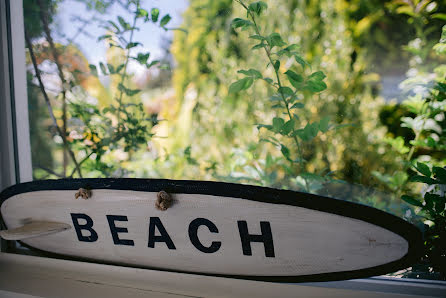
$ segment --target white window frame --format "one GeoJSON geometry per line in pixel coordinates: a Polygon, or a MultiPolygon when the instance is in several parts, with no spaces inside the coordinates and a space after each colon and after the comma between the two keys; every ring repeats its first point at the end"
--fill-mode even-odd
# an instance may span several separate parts
{"type": "MultiPolygon", "coordinates": [[[[28,118],[28,101],[26,83],[26,68],[23,13],[23,0],[0,0],[0,130],[0,190],[17,183],[32,181],[32,171],[30,138],[28,118]]],[[[365,279],[319,283],[306,283],[304,288],[296,286],[295,293],[305,295],[310,293],[328,296],[333,289],[348,290],[341,295],[347,297],[361,296],[365,293],[380,292],[390,294],[408,294],[420,296],[440,296],[446,293],[446,282],[425,280],[403,279],[384,277],[374,277],[365,279]],[[323,288],[329,289],[325,293],[323,288]]],[[[46,288],[45,296],[55,296],[50,283],[57,284],[58,271],[68,262],[72,262],[73,266],[78,266],[80,271],[84,270],[82,275],[91,273],[95,269],[97,281],[108,275],[112,266],[53,259],[44,259],[34,256],[22,256],[5,253],[0,253],[0,264],[13,264],[17,261],[17,266],[40,266],[44,263],[50,275],[54,273],[52,280],[46,282],[50,284],[46,288]]],[[[194,275],[173,273],[166,273],[147,270],[147,274],[159,276],[172,281],[172,293],[178,291],[176,279],[184,277],[189,283],[189,287],[205,290],[210,286],[201,283],[204,278],[212,279],[215,284],[232,284],[227,279],[204,277],[197,276],[194,280],[194,275]]],[[[21,297],[25,294],[42,295],[42,292],[33,292],[31,288],[27,286],[26,280],[35,282],[35,278],[23,271],[23,279],[17,282],[21,284],[22,290],[13,290],[0,286],[0,296],[5,295],[9,297],[21,297]]],[[[117,270],[126,271],[127,276],[137,277],[141,269],[123,267],[117,270]]],[[[246,281],[246,287],[258,286],[260,282],[246,281]]],[[[234,281],[233,285],[240,288],[241,280],[234,281]]],[[[241,291],[232,293],[235,295],[249,292],[241,291]]],[[[6,242],[2,242],[0,248],[5,249],[6,242]]],[[[91,289],[97,294],[106,293],[91,289]]],[[[93,277],[89,277],[89,282],[94,283],[93,277]]],[[[259,295],[263,297],[266,294],[259,291],[259,295]]],[[[60,277],[61,281],[66,282],[66,278],[60,277]]],[[[280,289],[276,283],[275,288],[280,289]]],[[[120,286],[126,288],[125,284],[120,286]]],[[[73,282],[78,281],[73,278],[73,282]]]]}

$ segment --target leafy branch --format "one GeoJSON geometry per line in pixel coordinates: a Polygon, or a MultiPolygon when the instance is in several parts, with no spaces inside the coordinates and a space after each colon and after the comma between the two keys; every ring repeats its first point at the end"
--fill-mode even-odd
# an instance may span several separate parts
{"type": "Polygon", "coordinates": [[[229,88],[229,93],[236,93],[250,88],[256,80],[261,79],[268,83],[276,92],[270,99],[277,104],[273,107],[281,107],[285,109],[288,119],[284,119],[280,117],[275,117],[272,124],[260,124],[258,128],[264,128],[282,136],[287,137],[292,139],[297,149],[298,158],[293,160],[289,148],[275,138],[266,138],[265,140],[280,148],[282,154],[291,164],[298,163],[300,166],[300,176],[304,182],[304,187],[307,192],[312,192],[309,181],[310,175],[305,170],[305,162],[302,151],[302,142],[307,142],[312,140],[320,132],[326,132],[331,128],[328,117],[312,123],[308,122],[303,128],[297,128],[300,123],[300,118],[293,110],[301,109],[305,106],[298,96],[298,92],[308,91],[311,93],[317,93],[326,89],[327,87],[324,81],[326,75],[321,71],[316,71],[307,76],[305,74],[306,67],[310,67],[309,63],[302,58],[298,51],[299,47],[296,43],[288,45],[283,39],[279,33],[275,32],[268,34],[262,34],[257,19],[268,8],[267,4],[261,1],[255,2],[247,5],[241,0],[234,0],[238,3],[246,10],[248,19],[237,18],[232,21],[232,27],[235,29],[239,28],[243,31],[252,30],[256,33],[248,38],[260,41],[251,50],[263,49],[268,59],[268,66],[272,66],[275,74],[275,80],[263,77],[260,71],[255,69],[243,70],[239,70],[238,73],[243,74],[245,77],[231,84],[229,88]],[[285,72],[281,74],[281,57],[293,58],[300,66],[300,73],[295,72],[296,68],[291,67],[285,72]],[[286,86],[281,78],[284,74],[291,86],[286,86]]]}

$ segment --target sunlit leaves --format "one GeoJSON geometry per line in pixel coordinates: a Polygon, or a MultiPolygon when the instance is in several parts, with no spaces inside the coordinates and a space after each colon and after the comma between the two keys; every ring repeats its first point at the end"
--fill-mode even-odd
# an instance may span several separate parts
{"type": "Polygon", "coordinates": [[[405,144],[404,139],[400,136],[399,136],[395,138],[388,138],[384,139],[384,143],[385,142],[392,146],[392,148],[401,154],[405,154],[409,152],[410,150],[405,144]]]}

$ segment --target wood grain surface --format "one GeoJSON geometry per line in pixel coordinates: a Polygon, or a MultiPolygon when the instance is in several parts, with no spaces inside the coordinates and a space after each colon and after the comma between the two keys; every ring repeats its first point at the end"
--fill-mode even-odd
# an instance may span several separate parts
{"type": "MultiPolygon", "coordinates": [[[[93,190],[93,196],[86,200],[74,198],[76,190],[55,190],[35,191],[17,194],[4,201],[1,207],[1,214],[9,230],[22,226],[24,220],[56,222],[71,225],[71,229],[54,234],[23,240],[29,246],[50,252],[108,262],[144,267],[210,274],[260,276],[296,276],[357,270],[386,264],[400,259],[407,254],[409,245],[406,239],[382,227],[357,219],[296,206],[259,202],[236,198],[197,194],[172,194],[174,203],[166,212],[155,209],[157,192],[103,189],[93,190]],[[238,221],[245,221],[250,235],[261,235],[260,222],[269,222],[274,248],[274,257],[266,256],[264,242],[251,242],[252,256],[243,253],[238,221]],[[79,241],[71,214],[84,214],[91,218],[98,239],[93,242],[79,241]],[[204,253],[194,246],[188,233],[191,222],[198,218],[205,218],[216,226],[219,232],[211,232],[207,226],[199,226],[196,235],[203,247],[210,247],[213,242],[221,243],[219,249],[212,253],[204,253]],[[153,247],[148,247],[150,218],[158,218],[176,248],[170,250],[165,242],[155,242],[153,247]],[[115,215],[114,228],[120,240],[128,240],[127,244],[115,244],[107,215],[115,215]]],[[[160,236],[161,232],[156,227],[154,236],[160,236]]],[[[78,223],[82,225],[87,222],[79,218],[78,223]]],[[[83,230],[83,236],[88,236],[89,231],[83,230]]]]}

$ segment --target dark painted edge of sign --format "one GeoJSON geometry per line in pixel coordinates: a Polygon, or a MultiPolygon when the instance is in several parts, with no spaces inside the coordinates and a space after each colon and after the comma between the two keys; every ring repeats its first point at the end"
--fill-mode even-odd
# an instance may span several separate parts
{"type": "MultiPolygon", "coordinates": [[[[173,272],[242,279],[276,282],[304,282],[329,281],[360,278],[381,275],[409,267],[420,258],[422,247],[422,238],[421,233],[416,227],[400,218],[372,207],[322,196],[288,190],[283,190],[257,186],[219,182],[157,179],[111,178],[89,178],[85,179],[68,179],[33,181],[12,186],[0,193],[0,208],[4,201],[15,195],[28,192],[48,190],[76,190],[80,188],[125,190],[152,192],[157,192],[163,190],[170,193],[199,194],[238,198],[273,204],[282,204],[306,208],[360,220],[376,225],[399,235],[408,241],[408,253],[400,259],[386,264],[357,270],[295,276],[258,276],[213,274],[133,266],[128,267],[152,269],[173,272]]],[[[45,254],[67,258],[66,256],[49,252],[45,254]]],[[[68,257],[68,259],[76,260],[97,261],[78,258],[68,257]]],[[[122,265],[114,262],[99,262],[103,264],[122,265]]],[[[24,244],[26,246],[39,251],[43,251],[24,244]]],[[[4,223],[0,215],[0,220],[4,223]]]]}

